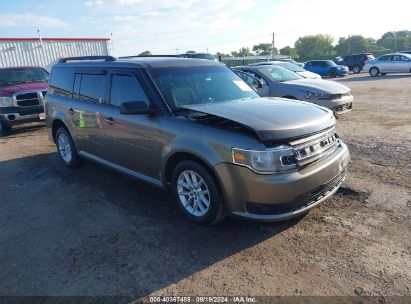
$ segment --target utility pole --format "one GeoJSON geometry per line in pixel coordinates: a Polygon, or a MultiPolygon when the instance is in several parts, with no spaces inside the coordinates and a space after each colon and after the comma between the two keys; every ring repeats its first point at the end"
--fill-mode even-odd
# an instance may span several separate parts
{"type": "Polygon", "coordinates": [[[180,48],[179,50],[179,48],[175,48],[177,56],[179,53],[180,48]]]}
{"type": "Polygon", "coordinates": [[[274,59],[275,55],[275,34],[273,31],[272,38],[272,59],[274,59]]]}
{"type": "Polygon", "coordinates": [[[352,53],[351,52],[351,37],[352,36],[348,35],[348,54],[352,53]]]}

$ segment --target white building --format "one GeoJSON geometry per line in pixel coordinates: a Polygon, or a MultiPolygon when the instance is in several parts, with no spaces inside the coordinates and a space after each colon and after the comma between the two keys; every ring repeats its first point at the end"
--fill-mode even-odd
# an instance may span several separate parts
{"type": "Polygon", "coordinates": [[[23,38],[0,38],[0,67],[27,66],[41,66],[50,71],[51,66],[63,57],[102,55],[108,55],[108,38],[23,38]]]}

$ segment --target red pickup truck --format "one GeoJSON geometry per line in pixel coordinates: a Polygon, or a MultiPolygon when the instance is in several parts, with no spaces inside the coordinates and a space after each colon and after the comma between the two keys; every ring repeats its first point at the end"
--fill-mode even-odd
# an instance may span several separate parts
{"type": "Polygon", "coordinates": [[[4,136],[13,125],[30,122],[43,122],[45,118],[43,102],[43,98],[47,92],[49,73],[41,67],[11,67],[9,68],[0,68],[0,136],[4,136]]]}

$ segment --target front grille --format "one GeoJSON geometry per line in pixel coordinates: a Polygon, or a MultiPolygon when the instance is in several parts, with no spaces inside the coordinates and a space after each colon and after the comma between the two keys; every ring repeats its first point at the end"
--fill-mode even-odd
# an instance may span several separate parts
{"type": "Polygon", "coordinates": [[[326,156],[330,155],[337,149],[338,143],[338,138],[335,131],[335,127],[332,128],[318,134],[289,143],[295,152],[295,158],[298,166],[304,166],[326,156]]]}
{"type": "Polygon", "coordinates": [[[310,197],[309,196],[310,203],[313,203],[321,198],[326,195],[336,187],[344,180],[345,176],[345,171],[342,171],[341,173],[326,183],[311,192],[310,197]]]}
{"type": "Polygon", "coordinates": [[[336,94],[331,94],[325,98],[321,98],[321,99],[334,100],[340,99],[347,96],[351,96],[351,92],[346,92],[348,93],[336,94]]]}
{"type": "Polygon", "coordinates": [[[337,106],[333,108],[333,111],[337,112],[337,113],[351,110],[352,108],[352,103],[348,103],[346,104],[342,104],[344,105],[337,106]]]}
{"type": "Polygon", "coordinates": [[[16,94],[15,97],[16,101],[16,105],[19,106],[23,107],[30,106],[40,105],[41,101],[41,97],[39,96],[38,92],[30,92],[28,93],[16,94]]]}

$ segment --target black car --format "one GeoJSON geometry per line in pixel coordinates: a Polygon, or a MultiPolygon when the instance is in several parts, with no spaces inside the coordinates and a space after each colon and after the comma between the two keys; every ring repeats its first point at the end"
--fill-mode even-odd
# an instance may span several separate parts
{"type": "Polygon", "coordinates": [[[337,64],[342,65],[348,66],[349,70],[353,72],[354,73],[360,73],[365,64],[368,60],[372,60],[376,58],[370,53],[362,53],[360,54],[354,54],[343,56],[337,59],[337,64]]]}

